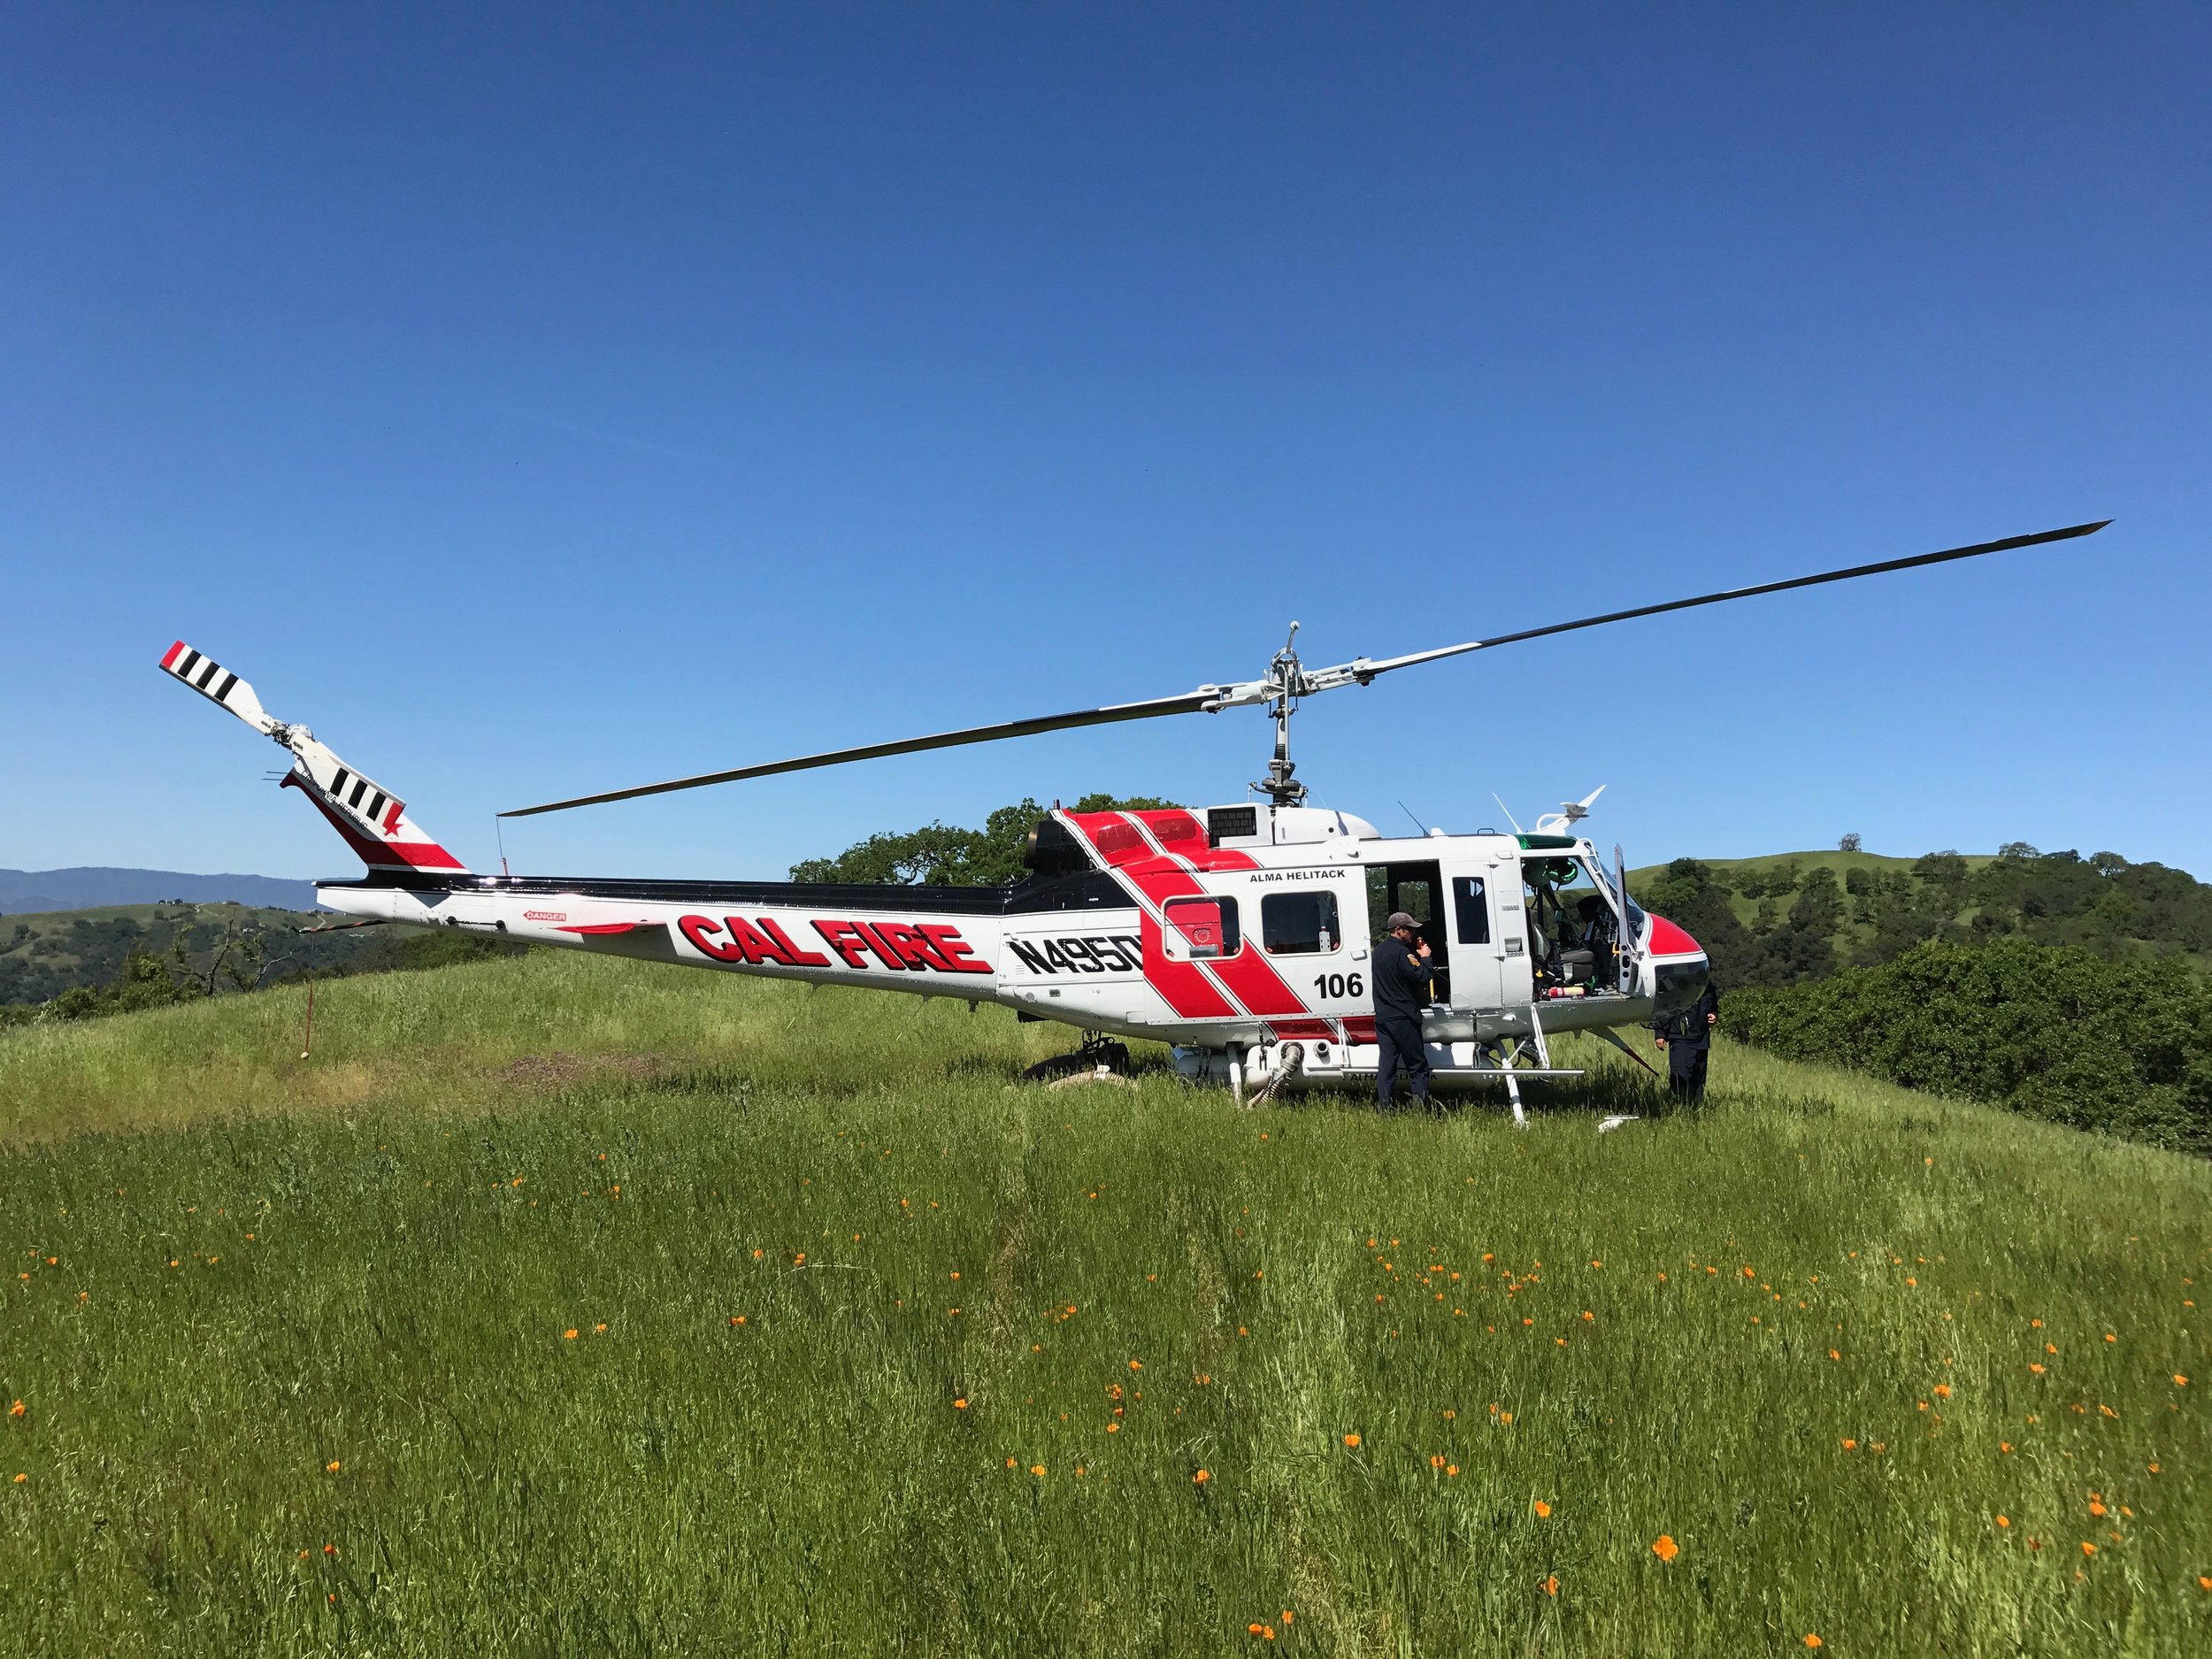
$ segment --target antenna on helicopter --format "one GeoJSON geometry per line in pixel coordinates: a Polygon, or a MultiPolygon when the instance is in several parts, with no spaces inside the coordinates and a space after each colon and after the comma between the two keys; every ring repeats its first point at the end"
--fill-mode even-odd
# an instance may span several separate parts
{"type": "Polygon", "coordinates": [[[835,764],[1094,726],[1266,703],[1277,726],[1267,781],[1253,784],[1279,807],[1298,805],[1308,792],[1294,778],[1289,742],[1290,718],[1304,697],[1351,685],[1370,686],[1378,676],[1394,670],[1501,646],[1686,609],[2053,542],[2094,534],[2111,521],[2106,520],[1638,607],[1380,660],[1364,658],[1312,671],[1305,670],[1294,649],[1297,622],[1260,680],[1202,685],[1185,694],[851,748],[692,776],[508,810],[501,817],[520,817],[835,764]]]}
{"type": "Polygon", "coordinates": [[[1493,791],[1493,798],[1500,806],[1509,823],[1513,828],[1517,835],[1523,833],[1522,828],[1500,795],[1493,791]]]}

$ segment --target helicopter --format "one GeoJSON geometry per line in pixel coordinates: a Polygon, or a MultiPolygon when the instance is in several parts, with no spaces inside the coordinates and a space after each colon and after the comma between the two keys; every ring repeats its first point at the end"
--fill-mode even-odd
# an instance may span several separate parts
{"type": "Polygon", "coordinates": [[[1045,812],[1029,833],[1024,879],[1004,888],[479,874],[419,828],[400,798],[343,761],[304,726],[274,719],[245,680],[180,640],[160,659],[163,670],[285,748],[293,758],[280,786],[299,789],[365,864],[364,876],[317,881],[319,902],[359,921],[432,926],[688,967],[994,1003],[1081,1030],[1084,1046],[1061,1069],[1125,1066],[1128,1039],[1165,1041],[1180,1076],[1228,1087],[1240,1104],[1286,1090],[1374,1081],[1379,1058],[1368,964],[1391,911],[1413,915],[1432,979],[1422,1031],[1437,1089],[1504,1088],[1517,1122],[1525,1119],[1522,1084],[1582,1075],[1553,1061],[1549,1038],[1584,1031],[1632,1055],[1618,1033],[1692,1006],[1706,988],[1711,964],[1694,937],[1632,898],[1618,844],[1609,863],[1580,828],[1603,787],[1521,830],[1386,836],[1366,818],[1310,803],[1291,757],[1291,721],[1302,701],[1421,664],[1644,617],[2051,543],[2096,533],[2109,519],[1623,610],[1402,656],[1308,669],[1296,652],[1297,623],[1259,679],[1204,685],[1178,695],[787,758],[511,810],[518,818],[880,757],[1167,716],[1264,706],[1275,725],[1272,758],[1243,802],[1196,809],[1045,812]]]}

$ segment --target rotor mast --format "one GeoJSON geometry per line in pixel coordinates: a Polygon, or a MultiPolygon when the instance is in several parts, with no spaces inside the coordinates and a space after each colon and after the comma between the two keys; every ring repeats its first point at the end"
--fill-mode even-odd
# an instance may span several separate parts
{"type": "Polygon", "coordinates": [[[1302,803],[1307,794],[1306,785],[1294,780],[1294,764],[1290,757],[1290,722],[1298,699],[1312,689],[1294,646],[1300,622],[1292,620],[1285,647],[1273,657],[1264,686],[1272,701],[1270,711],[1275,722],[1274,749],[1266,780],[1248,786],[1267,795],[1276,807],[1292,807],[1302,803]]]}

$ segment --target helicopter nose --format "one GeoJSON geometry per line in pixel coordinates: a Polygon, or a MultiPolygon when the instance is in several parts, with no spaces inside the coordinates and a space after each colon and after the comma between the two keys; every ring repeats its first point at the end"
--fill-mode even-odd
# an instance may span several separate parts
{"type": "Polygon", "coordinates": [[[1643,942],[1646,956],[1651,966],[1655,1017],[1663,1018],[1690,1008],[1703,994],[1710,976],[1709,961],[1695,940],[1678,926],[1656,914],[1647,914],[1643,942]]]}

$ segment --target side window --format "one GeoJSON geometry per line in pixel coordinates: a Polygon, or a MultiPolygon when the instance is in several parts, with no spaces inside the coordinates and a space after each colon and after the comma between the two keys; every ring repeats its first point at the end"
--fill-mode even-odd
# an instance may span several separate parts
{"type": "Polygon", "coordinates": [[[1457,938],[1461,943],[1486,944],[1490,941],[1489,916],[1484,879],[1478,877],[1455,877],[1452,883],[1456,917],[1457,938]]]}
{"type": "Polygon", "coordinates": [[[1265,950],[1271,955],[1329,953],[1342,943],[1336,895],[1332,891],[1321,891],[1273,894],[1262,899],[1263,941],[1265,950]]]}
{"type": "Polygon", "coordinates": [[[1233,956],[1240,948],[1237,903],[1233,898],[1206,896],[1170,900],[1164,907],[1165,927],[1164,941],[1170,960],[1201,960],[1233,956]]]}

